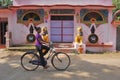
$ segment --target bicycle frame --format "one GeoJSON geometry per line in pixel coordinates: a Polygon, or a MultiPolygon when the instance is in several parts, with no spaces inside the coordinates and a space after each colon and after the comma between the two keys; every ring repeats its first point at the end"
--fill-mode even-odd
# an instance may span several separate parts
{"type": "Polygon", "coordinates": [[[46,59],[48,60],[50,57],[54,55],[55,52],[56,54],[55,47],[54,49],[53,44],[50,44],[50,50],[47,52],[49,53],[46,59]]]}
{"type": "MultiPolygon", "coordinates": [[[[52,55],[53,57],[54,53],[56,53],[55,49],[52,42],[50,42],[50,46],[49,44],[50,49],[47,54],[49,55],[45,58],[48,60],[52,55]]],[[[39,51],[34,52],[37,53],[39,51]]],[[[40,56],[40,55],[39,54],[39,56],[40,56]]]]}

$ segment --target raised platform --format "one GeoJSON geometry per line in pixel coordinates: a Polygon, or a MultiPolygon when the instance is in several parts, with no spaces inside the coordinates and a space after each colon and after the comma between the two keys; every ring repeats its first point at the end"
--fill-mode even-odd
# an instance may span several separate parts
{"type": "MultiPolygon", "coordinates": [[[[72,43],[54,43],[54,48],[55,46],[56,51],[61,52],[70,53],[74,53],[75,51],[74,47],[72,43]]],[[[9,47],[8,50],[17,51],[24,51],[35,50],[36,49],[34,45],[19,45],[17,46],[9,47]]]]}
{"type": "MultiPolygon", "coordinates": [[[[107,49],[110,49],[114,46],[111,44],[86,44],[86,52],[99,52],[110,51],[107,49]]],[[[54,48],[55,46],[56,51],[60,52],[71,53],[76,53],[77,52],[75,48],[74,47],[73,43],[54,43],[54,48]]],[[[17,51],[23,51],[36,50],[35,46],[33,44],[31,45],[23,45],[19,46],[9,47],[8,50],[17,51]]]]}

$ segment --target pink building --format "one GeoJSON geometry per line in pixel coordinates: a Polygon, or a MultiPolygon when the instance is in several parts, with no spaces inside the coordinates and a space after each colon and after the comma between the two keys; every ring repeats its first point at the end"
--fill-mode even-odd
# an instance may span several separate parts
{"type": "Polygon", "coordinates": [[[0,40],[1,38],[0,44],[4,44],[8,47],[12,45],[21,45],[31,43],[29,44],[34,43],[35,39],[34,40],[34,35],[28,35],[30,34],[34,34],[37,32],[34,30],[34,26],[38,27],[42,27],[46,26],[48,30],[50,40],[53,42],[58,43],[72,43],[76,34],[76,29],[81,26],[83,30],[83,41],[86,45],[86,50],[91,51],[97,52],[106,51],[116,51],[116,27],[115,27],[111,24],[112,20],[112,10],[114,7],[112,4],[112,0],[64,0],[13,0],[13,6],[11,6],[7,9],[0,9],[0,22],[1,20],[0,31],[4,33],[0,33],[0,40]],[[5,39],[3,35],[6,31],[8,31],[5,39]]]}

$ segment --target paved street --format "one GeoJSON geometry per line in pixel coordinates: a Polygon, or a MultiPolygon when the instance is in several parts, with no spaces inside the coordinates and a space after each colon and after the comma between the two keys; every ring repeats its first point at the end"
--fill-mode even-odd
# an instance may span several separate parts
{"type": "Polygon", "coordinates": [[[49,62],[50,68],[46,70],[41,69],[43,68],[41,67],[40,66],[37,70],[33,71],[26,71],[21,67],[20,63],[20,59],[21,55],[25,52],[16,51],[12,51],[0,50],[0,80],[120,80],[120,53],[114,53],[96,54],[81,54],[79,55],[75,54],[71,54],[69,53],[71,60],[72,61],[70,67],[65,71],[58,71],[54,69],[50,63],[49,62]]]}

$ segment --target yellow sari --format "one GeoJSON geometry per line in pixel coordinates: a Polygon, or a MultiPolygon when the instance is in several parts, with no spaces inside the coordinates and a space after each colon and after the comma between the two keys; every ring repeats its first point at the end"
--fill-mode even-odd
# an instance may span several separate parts
{"type": "Polygon", "coordinates": [[[42,37],[45,42],[49,42],[49,38],[48,35],[46,35],[42,36],[42,37]]]}
{"type": "MultiPolygon", "coordinates": [[[[43,35],[42,38],[45,42],[49,42],[49,38],[47,34],[45,35],[43,35]]],[[[42,50],[43,54],[46,50],[44,49],[42,50]]]]}
{"type": "Polygon", "coordinates": [[[82,36],[76,36],[75,38],[75,42],[78,43],[82,44],[82,40],[83,40],[82,36]]]}

